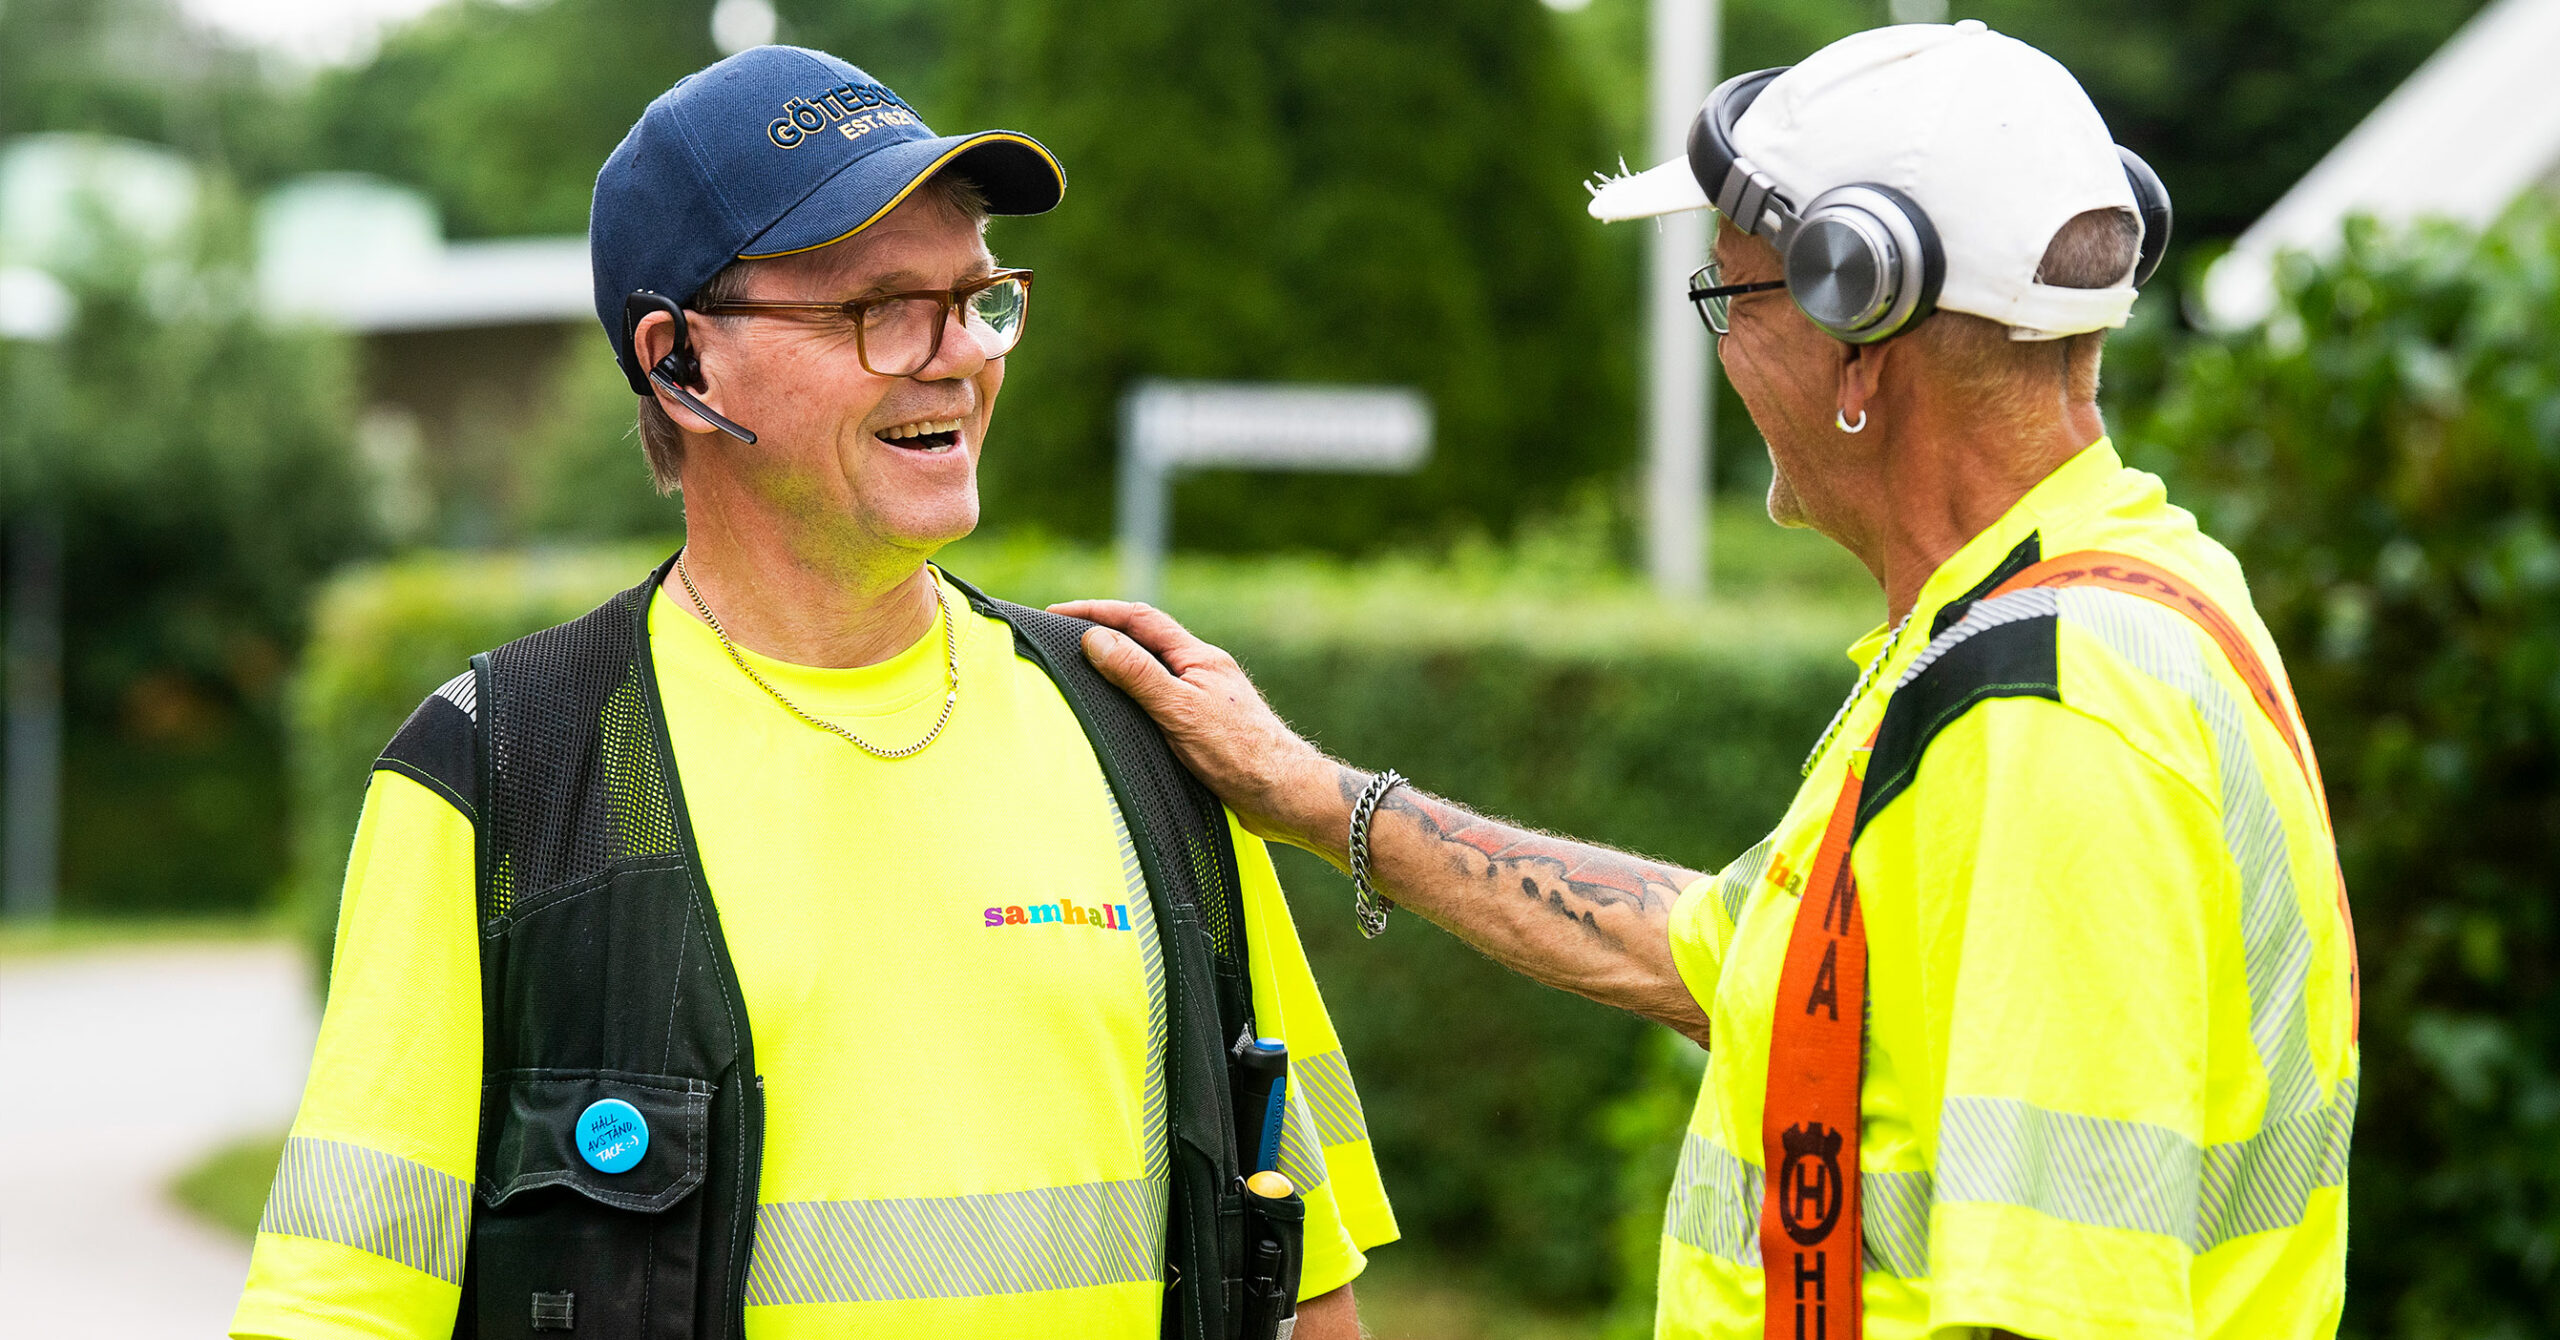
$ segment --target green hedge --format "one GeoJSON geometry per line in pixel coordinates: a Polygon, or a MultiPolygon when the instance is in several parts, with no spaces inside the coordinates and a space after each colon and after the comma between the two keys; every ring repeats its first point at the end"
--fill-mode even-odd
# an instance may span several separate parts
{"type": "MultiPolygon", "coordinates": [[[[1330,748],[1367,764],[1392,764],[1433,789],[1526,821],[1710,867],[1754,841],[1793,791],[1795,762],[1851,677],[1840,649],[1858,630],[1862,613],[1838,597],[1858,576],[1830,565],[1811,536],[1777,536],[1763,525],[1724,566],[1763,593],[1757,601],[1672,613],[1617,579],[1583,569],[1570,542],[1441,564],[1175,563],[1165,605],[1239,653],[1283,712],[1330,748]],[[1818,561],[1769,561],[1756,544],[1818,561]]],[[[1403,918],[1375,945],[1353,932],[1345,882],[1314,858],[1283,851],[1283,877],[1364,1090],[1371,1126],[1409,1240],[1463,1255],[1532,1298],[1592,1302],[1616,1292],[1618,1222],[1628,1220],[1646,1279],[1680,1112],[1649,1115],[1640,1079],[1694,1049],[1636,1020],[1515,978],[1424,923],[1403,918]],[[1648,1150],[1623,1175],[1620,1154],[1630,1143],[1648,1150]]],[[[348,574],[326,593],[295,707],[302,887],[315,945],[325,948],[360,788],[375,752],[413,706],[477,650],[580,612],[645,571],[654,555],[631,549],[498,557],[431,556],[348,574]]],[[[948,556],[951,569],[1011,598],[1037,602],[1112,588],[1102,556],[1027,543],[973,542],[948,556]]]]}

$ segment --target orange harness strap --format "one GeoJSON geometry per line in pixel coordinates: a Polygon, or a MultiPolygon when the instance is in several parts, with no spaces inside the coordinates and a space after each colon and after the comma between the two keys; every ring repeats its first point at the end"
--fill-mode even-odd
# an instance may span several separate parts
{"type": "Polygon", "coordinates": [[[1858,1167],[1859,1108],[1866,987],[1866,934],[1849,855],[1863,781],[1854,769],[1845,776],[1792,925],[1774,1009],[1762,1137],[1765,1189],[1760,1217],[1765,1337],[1822,1340],[1863,1335],[1862,1238],[1858,1167]]]}
{"type": "MultiPolygon", "coordinates": [[[[1760,1220],[1766,1340],[1853,1340],[1863,1334],[1863,1241],[1858,1162],[1859,1106],[1866,999],[1866,934],[1850,852],[1864,780],[1852,769],[1844,778],[1791,927],[1774,1009],[1761,1141],[1765,1184],[1760,1220]]],[[[2057,556],[2020,571],[1990,594],[1996,596],[2031,587],[2096,586],[2148,598],[2188,617],[2213,638],[2292,751],[2313,794],[2325,833],[2330,825],[2316,762],[2285,688],[2221,608],[2191,585],[2138,558],[2094,549],[2057,556]]],[[[2338,881],[2338,908],[2348,934],[2350,983],[2360,1024],[2360,977],[2342,875],[2338,881]]]]}

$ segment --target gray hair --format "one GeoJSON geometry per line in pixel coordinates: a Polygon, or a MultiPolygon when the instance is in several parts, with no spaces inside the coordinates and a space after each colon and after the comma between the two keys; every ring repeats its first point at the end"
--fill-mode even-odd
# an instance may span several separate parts
{"type": "MultiPolygon", "coordinates": [[[[2007,327],[1982,317],[1942,309],[1911,334],[1940,354],[1956,384],[1992,414],[2013,419],[2034,413],[2038,402],[2058,391],[2067,405],[2094,401],[2098,389],[2100,356],[2107,332],[2101,329],[2049,341],[2012,341],[2007,327]]],[[[2086,211],[2069,219],[2051,240],[2039,264],[2036,282],[2061,288],[2100,289],[2127,282],[2139,258],[2140,223],[2132,211],[2108,208],[2086,211]]]]}

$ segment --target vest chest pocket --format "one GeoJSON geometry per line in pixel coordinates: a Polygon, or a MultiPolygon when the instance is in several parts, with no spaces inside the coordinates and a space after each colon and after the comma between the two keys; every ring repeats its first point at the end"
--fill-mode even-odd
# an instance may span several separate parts
{"type": "Polygon", "coordinates": [[[703,1197],[694,1194],[706,1177],[712,1085],[701,1080],[613,1071],[536,1070],[492,1074],[484,1085],[481,1125],[482,1172],[471,1236],[466,1318],[483,1340],[526,1340],[566,1333],[644,1340],[681,1340],[694,1334],[703,1197]]]}

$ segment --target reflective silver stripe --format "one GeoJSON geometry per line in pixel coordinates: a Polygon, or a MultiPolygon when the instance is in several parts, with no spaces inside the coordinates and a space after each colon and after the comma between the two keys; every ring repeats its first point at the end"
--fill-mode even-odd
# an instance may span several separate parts
{"type": "Polygon", "coordinates": [[[2247,1234],[2290,1227],[2302,1221],[2312,1190],[2345,1186],[2348,1153],[2358,1095],[2358,1076],[2352,1072],[2341,1080],[2330,1101],[2314,1111],[2272,1122],[2251,1139],[2207,1147],[2202,1162],[2202,1187],[2199,1219],[2191,1245],[2200,1253],[2247,1234]]]}
{"type": "Polygon", "coordinates": [[[1164,1055],[1168,1026],[1162,948],[1141,863],[1117,799],[1104,793],[1121,861],[1131,933],[1136,938],[1148,1008],[1147,1064],[1140,1098],[1144,1176],[1131,1180],[948,1197],[775,1203],[759,1206],[746,1295],[749,1306],[985,1296],[1161,1280],[1167,1215],[1169,1153],[1164,1055]]]}
{"type": "Polygon", "coordinates": [[[1302,1193],[1312,1190],[1327,1181],[1328,1173],[1323,1147],[1310,1137],[1311,1118],[1301,1097],[1292,1091],[1284,1105],[1280,1147],[1277,1160],[1278,1169],[1302,1193]]]}
{"type": "Polygon", "coordinates": [[[1147,1179],[941,1198],[787,1202],[759,1206],[746,1297],[749,1306],[989,1296],[1162,1280],[1168,1183],[1147,1179]]]}
{"type": "MultiPolygon", "coordinates": [[[[2018,1206],[2074,1223],[2158,1233],[2201,1253],[2248,1234],[2299,1225],[2313,1190],[2344,1186],[2359,1081],[2351,1073],[2319,1109],[2270,1124],[2256,1136],[2203,1149],[2164,1127],[2046,1111],[2015,1100],[1950,1098],[1941,1122],[1939,1172],[1864,1172],[1861,1184],[1865,1268],[1912,1281],[1928,1277],[1930,1216],[1934,1204],[1982,1203],[2018,1206]]],[[[1757,1219],[1764,1186],[1762,1171],[1691,1132],[1686,1135],[1666,1214],[1665,1233],[1711,1255],[1754,1268],[1761,1266],[1757,1219]]]]}
{"type": "Polygon", "coordinates": [[[1925,1279],[1929,1272],[1929,1219],[1932,1200],[1932,1176],[1927,1172],[1891,1172],[1861,1171],[1860,1193],[1865,1269],[1909,1280],[1925,1279]]]}
{"type": "Polygon", "coordinates": [[[1988,629],[2033,618],[2050,617],[2056,613],[2056,592],[2048,588],[2028,588],[1973,603],[1962,619],[1932,639],[1896,683],[1896,690],[1906,687],[1957,644],[1988,629]]]}
{"type": "Polygon", "coordinates": [[[1751,890],[1766,870],[1774,849],[1775,837],[1774,832],[1734,860],[1717,876],[1714,890],[1726,914],[1728,923],[1737,925],[1751,890]]]}
{"type": "Polygon", "coordinates": [[[1753,1268],[1761,1267],[1758,1216],[1764,1185],[1763,1171],[1691,1131],[1686,1133],[1666,1213],[1665,1234],[1710,1255],[1753,1268]]]}
{"type": "Polygon", "coordinates": [[[1320,1143],[1328,1148],[1369,1139],[1363,1110],[1342,1050],[1335,1049],[1300,1057],[1292,1057],[1290,1073],[1309,1110],[1320,1143]]]}
{"type": "Polygon", "coordinates": [[[2023,1207],[2054,1218],[2086,1225],[2149,1232],[2184,1240],[2197,1217],[2202,1155],[2195,1144],[2166,1127],[2049,1111],[2014,1099],[1949,1097],[1942,1110],[1936,1188],[1938,1203],[1987,1203],[2023,1207]]]}
{"type": "MultiPolygon", "coordinates": [[[[1756,1269],[1762,1266],[1758,1220],[1765,1186],[1763,1171],[1691,1131],[1687,1133],[1667,1208],[1665,1230],[1669,1236],[1716,1257],[1756,1269]]],[[[1928,1268],[1928,1223],[1932,1184],[1928,1172],[1863,1172],[1861,1182],[1865,1269],[1908,1279],[1925,1279],[1928,1268]]]]}
{"type": "Polygon", "coordinates": [[[444,699],[463,712],[466,716],[476,720],[476,678],[474,672],[467,670],[439,687],[432,695],[444,699]]]}
{"type": "Polygon", "coordinates": [[[2315,1110],[2270,1122],[2256,1136],[2200,1149],[2182,1135],[2156,1125],[2053,1112],[2014,1099],[1949,1098],[1942,1115],[1937,1188],[1938,1203],[1986,1203],[2022,1207],[2073,1223],[2161,1234],[2200,1253],[2247,1234],[2293,1227],[2302,1221],[2311,1191],[2343,1185],[2358,1089],[2352,1074],[2315,1110]]]}
{"type": "Polygon", "coordinates": [[[1137,936],[1148,1009],[1147,1059],[1141,1099],[1145,1175],[1152,1179],[1168,1178],[1170,1156],[1164,1063],[1168,1024],[1162,945],[1142,867],[1122,811],[1106,786],[1105,800],[1111,817],[1121,859],[1132,935],[1137,936]]]}
{"type": "Polygon", "coordinates": [[[409,1267],[454,1285],[460,1285],[471,1211],[470,1183],[420,1163],[352,1143],[295,1136],[288,1139],[259,1227],[261,1233],[307,1237],[345,1245],[409,1267]]]}
{"type": "Polygon", "coordinates": [[[2310,1048],[2305,999],[2312,944],[2295,890],[2285,830],[2245,727],[2258,708],[2244,704],[2208,669],[2203,634],[2189,620],[2140,597],[2098,588],[2061,589],[2059,608],[2064,620],[2093,634],[2127,664],[2188,698],[2213,738],[2218,760],[2223,839],[2240,877],[2244,974],[2251,1005],[2250,1033],[2269,1085],[2269,1125],[2319,1108],[2325,1098],[2310,1048]]]}

